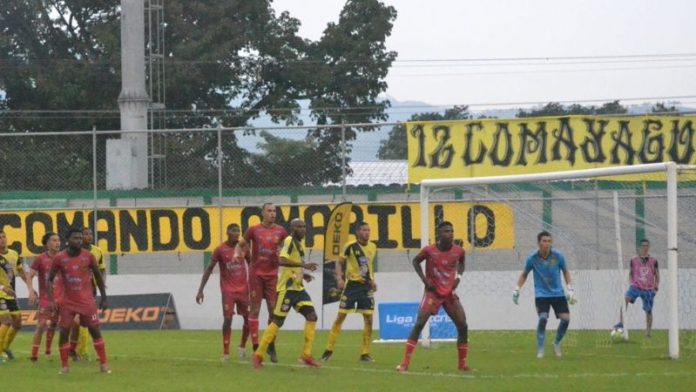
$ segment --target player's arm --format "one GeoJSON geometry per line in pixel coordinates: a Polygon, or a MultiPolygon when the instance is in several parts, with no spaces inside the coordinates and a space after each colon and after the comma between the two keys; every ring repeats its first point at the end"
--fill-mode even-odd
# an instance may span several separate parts
{"type": "Polygon", "coordinates": [[[465,254],[462,254],[462,255],[458,261],[457,268],[457,277],[455,281],[454,288],[455,289],[457,288],[460,283],[463,274],[465,270],[465,254]]]}
{"type": "Polygon", "coordinates": [[[36,300],[37,294],[33,287],[31,278],[29,272],[24,268],[23,263],[23,259],[19,258],[17,262],[18,269],[21,269],[21,273],[19,274],[21,278],[27,287],[29,291],[29,302],[33,304],[36,300]]]}
{"type": "Polygon", "coordinates": [[[107,307],[107,296],[104,281],[97,265],[94,261],[90,265],[91,269],[101,296],[101,300],[100,307],[104,311],[107,307]]]}
{"type": "Polygon", "coordinates": [[[629,286],[631,285],[633,277],[633,259],[629,260],[629,265],[628,282],[629,286]]]}
{"type": "Polygon", "coordinates": [[[46,286],[48,300],[51,308],[55,309],[55,305],[53,291],[54,280],[58,272],[59,266],[57,260],[54,260],[48,272],[48,277],[47,275],[48,283],[46,286]]]}
{"type": "Polygon", "coordinates": [[[519,299],[521,289],[525,283],[527,279],[529,273],[532,269],[533,260],[531,256],[526,259],[525,266],[519,277],[515,288],[512,296],[513,301],[517,306],[519,299]]]}
{"type": "MultiPolygon", "coordinates": [[[[374,275],[374,268],[370,268],[369,272],[370,276],[370,283],[372,291],[375,292],[377,291],[377,286],[374,275]]],[[[378,260],[378,251],[375,251],[373,263],[373,266],[377,264],[378,260]]]]}
{"type": "Polygon", "coordinates": [[[574,294],[574,290],[572,286],[571,275],[566,263],[563,258],[561,261],[561,268],[566,285],[566,299],[569,304],[573,305],[576,301],[574,294]]]}
{"type": "Polygon", "coordinates": [[[346,260],[345,256],[341,255],[335,263],[335,275],[338,289],[343,289],[345,285],[345,283],[343,279],[343,265],[346,261],[346,260]]]}
{"type": "Polygon", "coordinates": [[[659,289],[660,280],[660,276],[659,269],[657,261],[656,260],[655,267],[655,290],[658,291],[659,289]]]}
{"type": "Polygon", "coordinates": [[[196,301],[198,304],[202,304],[204,300],[204,295],[203,291],[206,284],[214,269],[218,262],[218,258],[215,252],[212,258],[211,257],[211,262],[205,270],[202,277],[196,297],[196,301]]]}
{"type": "Polygon", "coordinates": [[[286,239],[283,243],[282,249],[280,251],[278,265],[286,267],[300,267],[307,270],[314,271],[318,268],[318,264],[313,262],[307,262],[301,259],[298,261],[292,260],[290,254],[290,247],[293,246],[293,239],[286,239]]]}
{"type": "Polygon", "coordinates": [[[412,265],[417,274],[425,286],[426,290],[430,291],[434,291],[435,287],[431,281],[425,276],[421,267],[421,263],[427,258],[423,251],[420,251],[412,260],[412,265]]]}
{"type": "Polygon", "coordinates": [[[100,255],[98,262],[98,268],[101,274],[101,276],[104,282],[105,285],[106,283],[107,276],[106,271],[106,265],[104,261],[104,257],[102,252],[100,255]]]}

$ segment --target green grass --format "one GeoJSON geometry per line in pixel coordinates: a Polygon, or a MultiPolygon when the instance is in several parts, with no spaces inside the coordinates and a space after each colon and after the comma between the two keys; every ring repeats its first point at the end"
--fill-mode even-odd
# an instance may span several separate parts
{"type": "MultiPolygon", "coordinates": [[[[65,390],[70,391],[190,391],[199,390],[252,391],[256,390],[285,391],[424,391],[436,390],[495,391],[499,390],[562,391],[574,390],[593,391],[621,390],[642,391],[693,391],[696,384],[696,332],[682,333],[681,360],[674,361],[667,359],[665,331],[658,331],[650,341],[636,331],[629,342],[610,342],[607,332],[569,332],[562,358],[555,358],[549,345],[545,359],[535,359],[534,332],[472,332],[470,340],[470,365],[474,370],[466,375],[456,372],[456,351],[454,343],[440,343],[429,349],[418,347],[414,354],[409,375],[398,374],[394,370],[403,353],[403,344],[374,344],[373,349],[374,363],[359,363],[360,332],[348,331],[341,334],[333,358],[320,369],[303,368],[296,361],[302,342],[301,332],[281,331],[278,338],[279,365],[268,364],[261,370],[253,370],[249,363],[236,358],[236,349],[232,350],[233,360],[224,363],[220,361],[221,335],[218,331],[104,332],[112,375],[99,374],[96,361],[73,363],[70,375],[58,376],[59,364],[55,342],[53,357],[42,356],[35,365],[28,361],[31,331],[19,333],[12,347],[17,359],[0,365],[0,375],[4,390],[21,391],[65,390]]],[[[319,332],[314,349],[315,356],[320,356],[327,337],[327,332],[319,332]]],[[[239,336],[238,331],[233,331],[233,344],[239,336]]]]}

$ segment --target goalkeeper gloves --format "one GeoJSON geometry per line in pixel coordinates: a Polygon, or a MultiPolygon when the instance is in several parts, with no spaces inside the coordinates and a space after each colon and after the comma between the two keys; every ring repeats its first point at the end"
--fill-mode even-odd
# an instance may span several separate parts
{"type": "Polygon", "coordinates": [[[577,302],[577,300],[574,295],[574,289],[571,287],[573,286],[568,285],[567,288],[566,297],[568,304],[573,305],[577,302]]]}
{"type": "Polygon", "coordinates": [[[512,298],[513,302],[517,305],[519,300],[520,292],[520,288],[518,287],[517,286],[513,292],[512,298]]]}

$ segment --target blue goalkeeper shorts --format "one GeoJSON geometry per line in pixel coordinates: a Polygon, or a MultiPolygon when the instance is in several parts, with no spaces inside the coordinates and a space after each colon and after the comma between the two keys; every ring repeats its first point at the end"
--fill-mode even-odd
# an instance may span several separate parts
{"type": "Polygon", "coordinates": [[[640,297],[642,301],[642,308],[646,313],[651,314],[656,293],[656,290],[643,290],[633,286],[630,286],[625,295],[630,303],[635,303],[635,300],[640,297]]]}

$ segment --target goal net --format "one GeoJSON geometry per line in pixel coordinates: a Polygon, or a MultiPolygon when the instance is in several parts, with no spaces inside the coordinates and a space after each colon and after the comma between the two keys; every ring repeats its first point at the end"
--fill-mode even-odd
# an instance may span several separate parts
{"type": "MultiPolygon", "coordinates": [[[[694,333],[683,334],[680,346],[680,331],[696,329],[696,192],[696,166],[679,166],[671,162],[631,166],[538,174],[475,178],[426,180],[421,183],[421,234],[422,246],[435,241],[435,228],[440,221],[447,220],[455,225],[455,238],[461,240],[467,252],[465,276],[457,291],[467,313],[469,328],[488,330],[527,330],[535,328],[537,318],[534,306],[534,285],[531,276],[522,290],[519,307],[512,303],[511,294],[528,255],[537,249],[537,234],[544,229],[553,235],[553,247],[565,254],[578,302],[571,309],[571,328],[565,344],[574,345],[573,330],[591,330],[597,345],[613,344],[609,333],[619,320],[625,293],[629,286],[629,260],[636,254],[639,240],[650,239],[650,254],[658,260],[661,281],[654,303],[653,337],[649,344],[663,344],[672,358],[678,358],[680,347],[695,348],[694,333]]],[[[631,339],[642,341],[646,322],[640,298],[623,316],[624,327],[632,333],[631,339]]],[[[426,346],[430,339],[430,328],[425,328],[423,335],[426,346]]],[[[552,320],[548,328],[556,328],[552,320]]]]}

